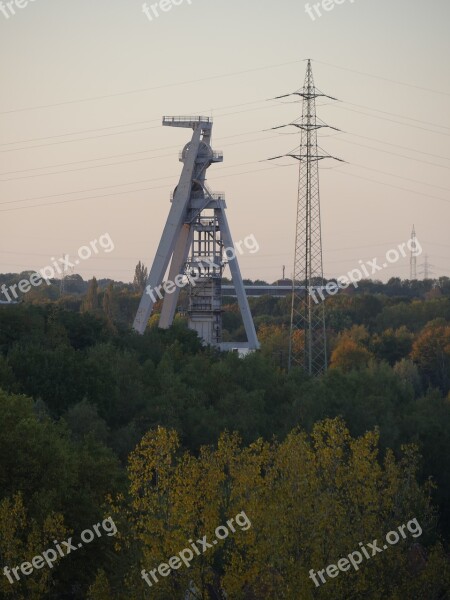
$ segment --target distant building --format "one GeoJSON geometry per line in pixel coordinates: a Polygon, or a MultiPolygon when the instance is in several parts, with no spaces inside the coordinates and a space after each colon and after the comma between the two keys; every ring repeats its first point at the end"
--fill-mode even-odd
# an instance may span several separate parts
{"type": "MultiPolygon", "coordinates": [[[[267,295],[280,298],[285,297],[292,294],[292,285],[244,285],[247,297],[258,297],[267,295]]],[[[236,295],[235,289],[233,285],[222,285],[222,295],[225,297],[235,297],[236,295]]],[[[296,290],[304,289],[304,286],[296,286],[296,290]]]]}

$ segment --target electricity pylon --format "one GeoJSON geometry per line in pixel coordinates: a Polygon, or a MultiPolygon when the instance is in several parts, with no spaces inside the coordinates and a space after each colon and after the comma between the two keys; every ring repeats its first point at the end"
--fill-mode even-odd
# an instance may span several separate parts
{"type": "Polygon", "coordinates": [[[324,285],[323,272],[318,161],[328,158],[338,159],[319,149],[317,143],[317,130],[328,126],[316,116],[316,98],[321,97],[337,100],[321,92],[315,87],[311,64],[308,58],[306,75],[303,88],[293,93],[277,97],[277,99],[292,96],[302,97],[302,117],[287,125],[283,125],[274,129],[291,125],[301,129],[301,141],[298,154],[294,152],[284,155],[299,160],[299,175],[292,298],[289,352],[289,369],[294,366],[302,366],[310,375],[318,376],[327,370],[327,347],[324,302],[312,297],[311,290],[324,285]]]}
{"type": "Polygon", "coordinates": [[[410,265],[410,281],[417,280],[417,243],[416,239],[415,226],[413,226],[411,237],[410,265]]]}
{"type": "Polygon", "coordinates": [[[424,255],[424,261],[423,265],[421,265],[420,273],[424,275],[423,276],[424,280],[430,279],[430,275],[433,275],[434,273],[433,269],[433,265],[429,263],[429,259],[428,255],[424,255]]]}

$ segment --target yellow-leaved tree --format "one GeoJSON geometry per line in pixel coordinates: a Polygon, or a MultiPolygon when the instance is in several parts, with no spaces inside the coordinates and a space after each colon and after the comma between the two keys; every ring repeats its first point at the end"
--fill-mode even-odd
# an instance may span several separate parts
{"type": "MultiPolygon", "coordinates": [[[[19,566],[25,562],[31,563],[33,557],[40,555],[46,548],[54,548],[53,540],[57,539],[61,540],[65,538],[68,532],[64,525],[62,515],[54,513],[49,514],[41,525],[28,517],[21,494],[17,494],[11,498],[4,498],[0,503],[0,556],[2,560],[1,570],[8,568],[9,579],[4,570],[0,579],[0,597],[5,599],[18,600],[42,600],[51,589],[52,583],[53,571],[46,566],[35,571],[29,576],[25,576],[22,572],[18,571],[19,580],[11,573],[11,569],[19,566]]],[[[59,556],[54,562],[55,566],[60,560],[59,556]]]]}
{"type": "MultiPolygon", "coordinates": [[[[435,536],[435,519],[430,500],[430,489],[419,485],[416,478],[418,455],[414,448],[405,446],[402,457],[396,459],[391,451],[379,457],[377,430],[354,439],[340,418],[315,424],[312,434],[296,429],[282,442],[257,441],[243,448],[237,435],[223,433],[216,448],[203,448],[197,456],[181,451],[177,433],[162,428],[149,432],[130,456],[129,466],[130,486],[128,499],[122,498],[114,507],[122,538],[121,543],[131,565],[126,581],[111,588],[111,598],[137,600],[149,597],[162,600],[197,599],[260,600],[264,599],[309,600],[315,599],[340,600],[367,598],[374,600],[436,600],[450,585],[450,564],[435,536]],[[311,568],[317,572],[378,540],[383,544],[386,534],[416,518],[423,532],[420,538],[407,532],[406,538],[363,561],[357,570],[351,568],[317,587],[310,575],[311,568]],[[141,570],[152,571],[204,536],[212,544],[181,567],[156,572],[157,582],[150,578],[151,587],[142,579],[141,570]],[[252,526],[234,526],[225,539],[216,539],[215,530],[243,511],[252,526]]],[[[104,599],[92,595],[92,600],[104,599]]]]}

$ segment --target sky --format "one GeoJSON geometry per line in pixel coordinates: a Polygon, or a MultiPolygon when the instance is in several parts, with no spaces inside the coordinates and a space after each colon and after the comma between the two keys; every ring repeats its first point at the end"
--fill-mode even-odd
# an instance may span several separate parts
{"type": "MultiPolygon", "coordinates": [[[[256,253],[245,253],[239,258],[243,277],[272,282],[293,272],[298,163],[288,157],[271,162],[266,159],[287,153],[300,144],[298,129],[270,130],[277,125],[288,124],[301,115],[301,104],[272,98],[299,89],[303,83],[307,59],[311,58],[316,87],[339,100],[318,99],[317,112],[321,119],[341,131],[321,130],[319,147],[347,162],[321,161],[320,180],[324,276],[341,276],[376,256],[381,264],[387,252],[408,241],[414,224],[422,252],[417,261],[420,274],[426,253],[434,276],[450,275],[450,86],[448,65],[450,4],[445,0],[426,3],[415,0],[345,0],[339,4],[325,0],[314,20],[307,14],[303,0],[180,0],[166,12],[156,6],[159,16],[150,21],[144,13],[142,0],[16,0],[24,8],[0,3],[0,82],[0,272],[17,272],[50,266],[52,257],[76,256],[78,249],[107,233],[114,242],[114,251],[97,253],[74,268],[81,276],[131,281],[139,259],[150,267],[170,208],[170,196],[182,170],[177,155],[190,138],[191,130],[162,127],[162,115],[213,115],[213,148],[224,152],[224,162],[208,169],[208,187],[226,193],[228,218],[235,242],[253,234],[261,249],[256,253]]],[[[383,268],[376,276],[385,281],[394,276],[409,278],[408,256],[383,268]]]]}

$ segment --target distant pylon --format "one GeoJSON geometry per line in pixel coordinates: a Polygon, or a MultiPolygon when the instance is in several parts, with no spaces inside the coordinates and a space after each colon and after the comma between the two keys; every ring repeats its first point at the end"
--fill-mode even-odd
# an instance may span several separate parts
{"type": "Polygon", "coordinates": [[[413,226],[411,237],[410,263],[410,281],[417,280],[417,243],[416,239],[415,226],[413,226]]]}
{"type": "MultiPolygon", "coordinates": [[[[316,97],[334,98],[322,93],[315,87],[310,59],[308,60],[304,87],[292,94],[276,97],[281,98],[293,95],[301,96],[303,106],[302,117],[289,124],[301,129],[301,141],[298,154],[290,153],[285,155],[299,160],[299,178],[294,263],[289,352],[289,369],[294,366],[301,366],[311,375],[318,376],[327,370],[327,346],[324,302],[313,298],[310,290],[324,285],[323,272],[318,161],[327,158],[336,158],[319,150],[317,144],[317,130],[328,126],[316,116],[316,97]]],[[[282,157],[273,157],[272,160],[282,157]]]]}
{"type": "Polygon", "coordinates": [[[433,265],[430,264],[428,255],[424,255],[424,262],[421,266],[420,273],[424,275],[423,276],[424,280],[429,279],[430,279],[430,275],[433,275],[433,271],[432,269],[433,265]]]}

